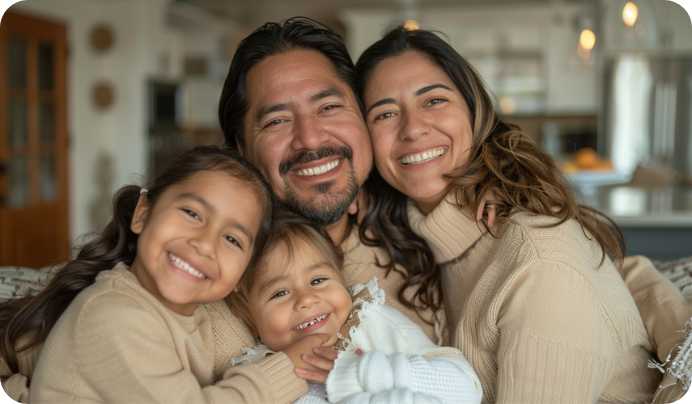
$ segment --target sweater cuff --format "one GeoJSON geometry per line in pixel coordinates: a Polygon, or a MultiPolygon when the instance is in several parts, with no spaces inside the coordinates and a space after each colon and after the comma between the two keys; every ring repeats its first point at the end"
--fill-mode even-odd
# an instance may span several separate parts
{"type": "Polygon", "coordinates": [[[358,368],[360,356],[351,351],[345,351],[340,353],[334,364],[334,368],[329,373],[326,383],[327,399],[333,403],[337,403],[354,394],[363,392],[363,389],[358,379],[358,368]]]}
{"type": "Polygon", "coordinates": [[[275,402],[280,402],[291,403],[308,393],[307,382],[296,376],[293,364],[286,354],[282,352],[278,352],[269,356],[256,364],[260,370],[267,378],[268,384],[274,392],[275,402]]]}

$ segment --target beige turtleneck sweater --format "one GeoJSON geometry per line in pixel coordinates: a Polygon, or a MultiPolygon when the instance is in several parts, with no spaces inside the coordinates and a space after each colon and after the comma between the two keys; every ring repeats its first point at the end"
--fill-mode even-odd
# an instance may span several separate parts
{"type": "Polygon", "coordinates": [[[658,370],[647,368],[652,349],[648,335],[634,301],[617,270],[608,258],[600,267],[601,250],[599,245],[585,236],[579,224],[573,220],[556,227],[538,228],[556,222],[552,218],[521,213],[515,214],[499,239],[481,231],[478,224],[454,204],[446,200],[425,217],[411,201],[408,207],[409,219],[413,230],[428,242],[442,268],[443,293],[451,332],[451,344],[462,351],[477,373],[482,383],[485,402],[553,403],[634,402],[650,402],[662,375],[658,370]]]}

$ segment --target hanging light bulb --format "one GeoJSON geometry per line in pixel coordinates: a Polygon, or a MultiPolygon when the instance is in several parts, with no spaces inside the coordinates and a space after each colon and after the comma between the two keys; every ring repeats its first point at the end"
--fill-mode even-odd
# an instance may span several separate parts
{"type": "Polygon", "coordinates": [[[579,43],[582,48],[589,51],[594,47],[596,39],[594,32],[588,29],[583,29],[580,35],[579,43]]]}
{"type": "Polygon", "coordinates": [[[624,7],[622,13],[622,19],[626,26],[631,27],[635,24],[638,17],[638,8],[635,4],[631,2],[627,2],[624,7]]]}
{"type": "Polygon", "coordinates": [[[408,20],[404,23],[403,27],[407,30],[412,31],[418,30],[419,28],[419,24],[414,20],[408,20]]]}

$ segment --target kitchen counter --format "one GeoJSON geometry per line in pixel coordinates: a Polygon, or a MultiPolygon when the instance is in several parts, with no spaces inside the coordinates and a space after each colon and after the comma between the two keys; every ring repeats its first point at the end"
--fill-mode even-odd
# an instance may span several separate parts
{"type": "Polygon", "coordinates": [[[588,203],[605,213],[614,220],[621,227],[658,227],[681,228],[692,228],[692,187],[673,186],[650,188],[630,186],[599,187],[593,194],[586,197],[588,203]]]}
{"type": "Polygon", "coordinates": [[[652,259],[669,260],[692,256],[692,187],[671,186],[657,187],[609,186],[599,188],[585,198],[587,203],[609,216],[621,229],[625,238],[627,255],[644,255],[652,259]]]}

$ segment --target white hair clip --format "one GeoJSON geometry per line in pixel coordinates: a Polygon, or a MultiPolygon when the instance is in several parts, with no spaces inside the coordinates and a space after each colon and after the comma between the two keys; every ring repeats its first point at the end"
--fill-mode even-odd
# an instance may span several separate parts
{"type": "Polygon", "coordinates": [[[140,193],[140,195],[146,193],[148,193],[148,190],[144,188],[141,188],[140,193]]]}

